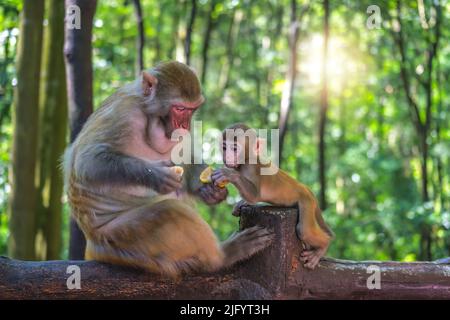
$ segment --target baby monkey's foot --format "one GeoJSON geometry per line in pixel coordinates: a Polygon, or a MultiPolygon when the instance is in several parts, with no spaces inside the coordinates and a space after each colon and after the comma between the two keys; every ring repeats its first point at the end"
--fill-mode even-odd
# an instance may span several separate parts
{"type": "Polygon", "coordinates": [[[300,259],[304,264],[305,267],[312,270],[316,267],[320,260],[324,255],[326,251],[326,248],[315,248],[317,249],[303,250],[300,255],[300,259]]]}
{"type": "Polygon", "coordinates": [[[243,207],[245,207],[251,205],[244,200],[240,200],[235,206],[233,209],[232,214],[234,216],[239,217],[241,215],[241,211],[243,207]]]}

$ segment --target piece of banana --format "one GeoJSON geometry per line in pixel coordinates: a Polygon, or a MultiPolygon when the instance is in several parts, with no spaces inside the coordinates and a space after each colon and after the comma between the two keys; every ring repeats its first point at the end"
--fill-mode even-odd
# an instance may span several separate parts
{"type": "MultiPolygon", "coordinates": [[[[212,167],[210,167],[208,166],[207,168],[203,170],[199,177],[200,181],[203,183],[211,183],[212,181],[211,176],[213,171],[212,167]]],[[[220,183],[217,185],[221,188],[223,188],[229,183],[228,181],[224,181],[220,183]]]]}
{"type": "Polygon", "coordinates": [[[181,177],[183,176],[184,172],[184,171],[183,167],[179,166],[173,166],[172,168],[171,166],[171,171],[172,169],[175,173],[181,177]]]}

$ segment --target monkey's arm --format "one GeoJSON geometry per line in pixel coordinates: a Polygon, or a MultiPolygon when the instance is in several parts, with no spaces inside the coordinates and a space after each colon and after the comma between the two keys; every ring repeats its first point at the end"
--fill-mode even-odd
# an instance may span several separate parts
{"type": "Polygon", "coordinates": [[[121,184],[142,185],[153,189],[160,193],[168,193],[173,191],[182,187],[181,183],[175,173],[168,168],[173,164],[169,161],[157,161],[151,162],[132,157],[115,150],[109,144],[103,144],[84,149],[75,162],[75,168],[77,176],[83,180],[93,183],[104,183],[108,184],[113,183],[121,184]]]}
{"type": "Polygon", "coordinates": [[[253,183],[249,180],[244,177],[240,177],[240,178],[233,182],[232,182],[236,187],[239,191],[240,195],[250,204],[254,204],[260,201],[260,195],[259,188],[253,183]]]}

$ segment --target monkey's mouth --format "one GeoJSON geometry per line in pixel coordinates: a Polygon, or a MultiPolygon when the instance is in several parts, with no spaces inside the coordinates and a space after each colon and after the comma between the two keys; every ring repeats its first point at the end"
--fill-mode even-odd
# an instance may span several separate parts
{"type": "Polygon", "coordinates": [[[173,129],[181,129],[190,130],[190,118],[184,117],[183,116],[180,120],[174,117],[172,119],[172,125],[173,129]]]}
{"type": "Polygon", "coordinates": [[[179,129],[184,129],[189,131],[190,129],[190,124],[193,111],[190,110],[185,108],[181,111],[174,107],[174,108],[171,109],[170,116],[170,125],[172,126],[172,130],[179,129]]]}
{"type": "Polygon", "coordinates": [[[181,129],[189,131],[190,129],[190,121],[180,121],[180,120],[170,116],[165,116],[167,117],[161,117],[160,120],[164,127],[166,138],[171,139],[174,130],[179,129],[181,129]]]}

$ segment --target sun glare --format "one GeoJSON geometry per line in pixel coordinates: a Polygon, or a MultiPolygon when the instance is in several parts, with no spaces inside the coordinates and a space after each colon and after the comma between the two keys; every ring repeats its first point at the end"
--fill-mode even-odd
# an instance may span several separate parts
{"type": "MultiPolygon", "coordinates": [[[[339,39],[330,37],[327,64],[327,71],[329,87],[333,90],[341,90],[345,81],[355,69],[355,64],[346,56],[345,49],[345,44],[339,39]]],[[[321,81],[322,55],[323,45],[323,38],[321,34],[316,34],[307,42],[301,47],[302,56],[299,67],[300,71],[312,85],[319,85],[321,81]]]]}

